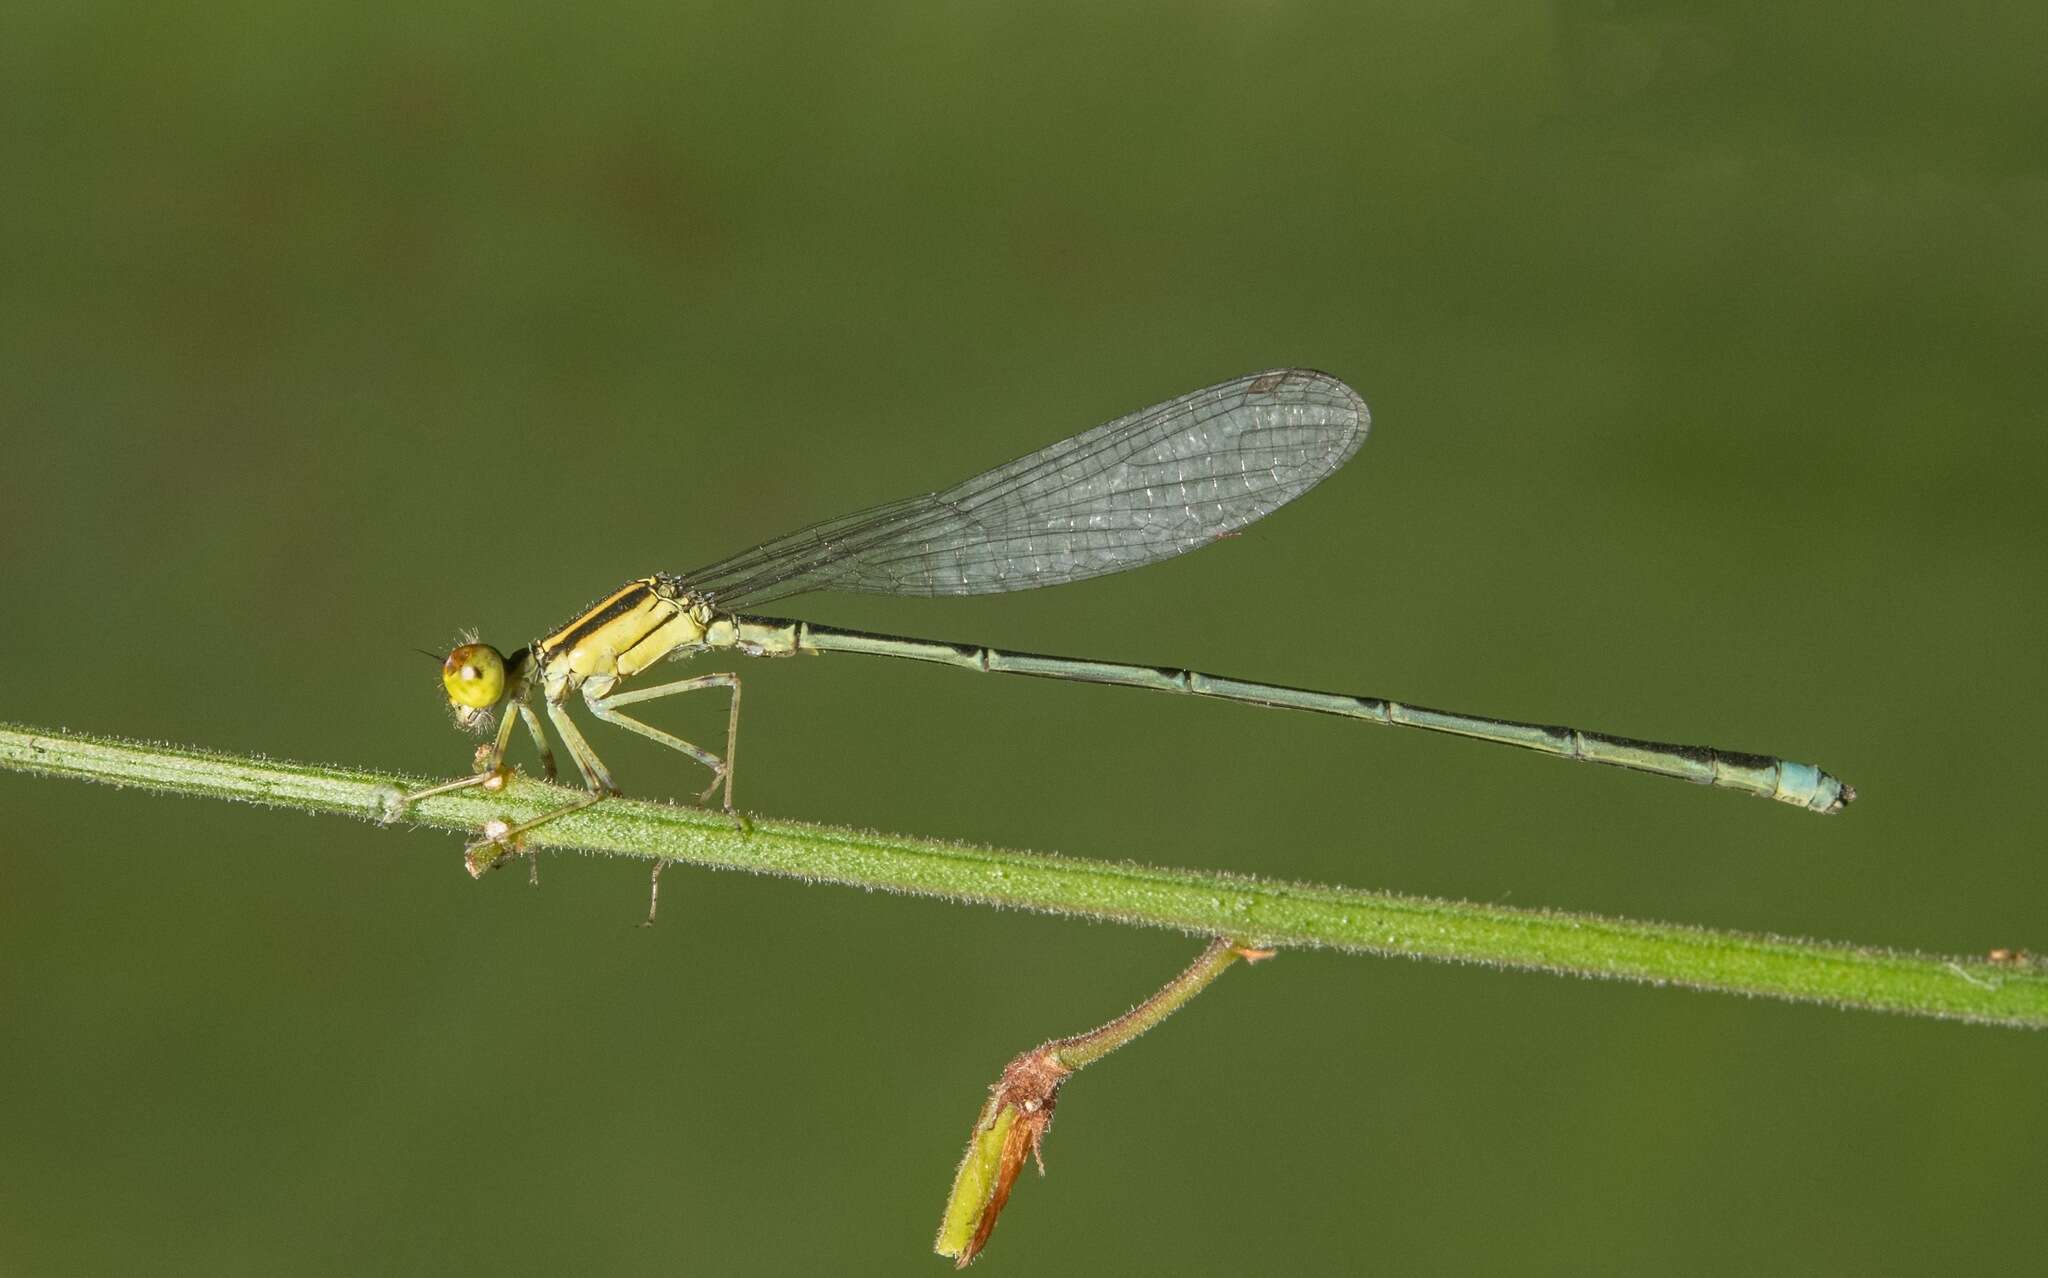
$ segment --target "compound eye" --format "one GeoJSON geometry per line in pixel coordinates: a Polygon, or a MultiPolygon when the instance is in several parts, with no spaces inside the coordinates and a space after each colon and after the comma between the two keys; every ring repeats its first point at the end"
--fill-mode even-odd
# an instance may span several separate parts
{"type": "Polygon", "coordinates": [[[504,698],[506,683],[506,662],[497,650],[486,644],[472,643],[459,646],[451,651],[443,665],[443,682],[450,700],[456,706],[479,710],[488,709],[504,698]]]}

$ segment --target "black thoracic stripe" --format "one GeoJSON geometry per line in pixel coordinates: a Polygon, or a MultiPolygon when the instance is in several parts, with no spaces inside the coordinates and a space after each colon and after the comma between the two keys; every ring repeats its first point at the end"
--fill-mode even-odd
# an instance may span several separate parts
{"type": "Polygon", "coordinates": [[[548,653],[574,647],[580,639],[618,617],[640,606],[653,592],[647,582],[636,582],[629,588],[624,588],[607,603],[603,601],[593,604],[590,610],[557,632],[558,637],[547,643],[548,653]]]}

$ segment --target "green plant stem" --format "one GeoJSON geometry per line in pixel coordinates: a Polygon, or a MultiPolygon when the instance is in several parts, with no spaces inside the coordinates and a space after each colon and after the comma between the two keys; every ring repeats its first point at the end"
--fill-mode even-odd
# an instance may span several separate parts
{"type": "MultiPolygon", "coordinates": [[[[1242,938],[1249,943],[1470,962],[2032,1028],[2048,1028],[2048,971],[2037,963],[1929,955],[1571,913],[1444,901],[1361,890],[990,849],[937,840],[762,819],[746,834],[717,812],[618,798],[540,828],[529,844],[751,871],[992,905],[1242,938]]],[[[419,787],[417,778],[0,724],[0,768],[378,820],[390,795],[419,787]]],[[[421,801],[406,813],[408,823],[475,834],[489,818],[524,819],[581,794],[521,777],[500,794],[460,791],[421,801]]]]}

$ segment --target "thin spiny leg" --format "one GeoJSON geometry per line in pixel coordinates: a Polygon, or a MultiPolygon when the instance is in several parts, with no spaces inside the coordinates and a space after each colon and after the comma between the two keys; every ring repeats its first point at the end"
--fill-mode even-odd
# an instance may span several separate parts
{"type": "Polygon", "coordinates": [[[640,734],[687,755],[713,772],[713,782],[698,796],[701,803],[723,787],[723,810],[732,814],[733,762],[739,716],[740,680],[736,674],[720,673],[701,676],[628,692],[585,699],[591,710],[602,719],[640,734]],[[721,758],[673,735],[651,727],[619,712],[619,706],[712,687],[725,687],[731,690],[725,755],[721,758]]]}
{"type": "MultiPolygon", "coordinates": [[[[536,746],[546,780],[551,783],[556,780],[557,772],[555,760],[537,715],[528,703],[521,701],[518,705],[519,714],[536,746]]],[[[538,886],[538,853],[530,853],[528,857],[529,865],[529,886],[538,886]]]]}
{"type": "Polygon", "coordinates": [[[593,713],[606,722],[640,734],[687,755],[717,775],[723,772],[724,764],[720,757],[683,739],[645,724],[624,714],[605,701],[594,701],[587,704],[593,713]]]}
{"type": "Polygon", "coordinates": [[[728,812],[733,812],[732,791],[736,766],[737,730],[740,714],[741,684],[736,674],[731,676],[728,730],[725,754],[725,791],[723,797],[723,807],[728,812]]]}
{"type": "MultiPolygon", "coordinates": [[[[516,841],[519,836],[559,818],[587,808],[619,792],[608,770],[561,706],[550,702],[547,711],[591,793],[578,801],[501,830],[486,832],[488,837],[466,848],[468,866],[473,876],[478,876],[497,865],[505,856],[518,854],[516,841]],[[500,848],[499,854],[485,859],[479,855],[489,848],[500,848]]],[[[537,853],[528,853],[536,858],[534,865],[537,874],[537,853]]]]}
{"type": "MultiPolygon", "coordinates": [[[[471,775],[388,798],[385,809],[385,821],[395,820],[409,807],[419,800],[476,786],[495,791],[503,788],[510,778],[510,771],[503,762],[515,721],[509,713],[501,723],[494,741],[479,746],[474,760],[475,770],[471,775]]],[[[542,742],[543,757],[552,778],[552,762],[542,742]]],[[[520,710],[531,713],[522,702],[520,710]]]]}
{"type": "Polygon", "coordinates": [[[393,819],[406,808],[419,800],[475,786],[489,786],[494,789],[502,786],[501,770],[494,767],[484,771],[408,793],[395,795],[389,799],[387,806],[387,819],[393,819]]]}
{"type": "Polygon", "coordinates": [[[655,921],[658,904],[659,881],[666,862],[657,860],[654,864],[651,876],[650,889],[650,905],[647,917],[640,927],[652,927],[655,921]]]}
{"type": "Polygon", "coordinates": [[[564,741],[587,787],[606,797],[620,793],[611,774],[561,705],[550,702],[547,707],[549,718],[564,741]]]}
{"type": "MultiPolygon", "coordinates": [[[[700,804],[723,786],[723,810],[733,817],[743,833],[750,827],[732,806],[732,773],[739,711],[740,681],[736,674],[726,673],[695,677],[611,696],[586,697],[586,703],[600,719],[638,733],[685,754],[712,771],[713,781],[699,796],[700,804]],[[698,746],[636,720],[616,709],[620,705],[719,686],[731,689],[725,757],[721,759],[698,746]]],[[[653,926],[658,908],[659,881],[666,862],[656,861],[650,877],[650,911],[642,926],[653,926]]]]}
{"type": "Polygon", "coordinates": [[[555,760],[537,715],[529,704],[521,700],[516,707],[536,746],[546,780],[552,782],[556,780],[557,772],[555,760]]]}

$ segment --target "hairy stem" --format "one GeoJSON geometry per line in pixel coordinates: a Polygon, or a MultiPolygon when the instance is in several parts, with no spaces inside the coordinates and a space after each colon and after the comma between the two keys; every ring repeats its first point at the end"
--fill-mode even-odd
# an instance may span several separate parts
{"type": "Polygon", "coordinates": [[[1037,1050],[1049,1056],[1063,1071],[1071,1074],[1134,1040],[1181,1008],[1239,958],[1257,961],[1271,956],[1271,951],[1248,949],[1225,937],[1214,937],[1194,963],[1152,995],[1122,1015],[1097,1028],[1044,1044],[1037,1050]]]}
{"type": "MultiPolygon", "coordinates": [[[[2048,970],[2037,960],[1939,956],[1571,913],[1435,900],[1380,892],[984,848],[938,840],[784,821],[758,820],[748,833],[717,812],[616,798],[542,827],[529,838],[533,848],[568,848],[742,870],[1000,906],[1242,938],[1248,943],[1437,959],[1661,984],[2030,1028],[2048,1028],[2048,970]]],[[[0,725],[0,768],[376,820],[391,796],[421,784],[407,776],[0,725]]],[[[523,820],[582,794],[521,777],[500,794],[468,789],[425,799],[407,811],[408,822],[474,835],[489,819],[523,820]]]]}

